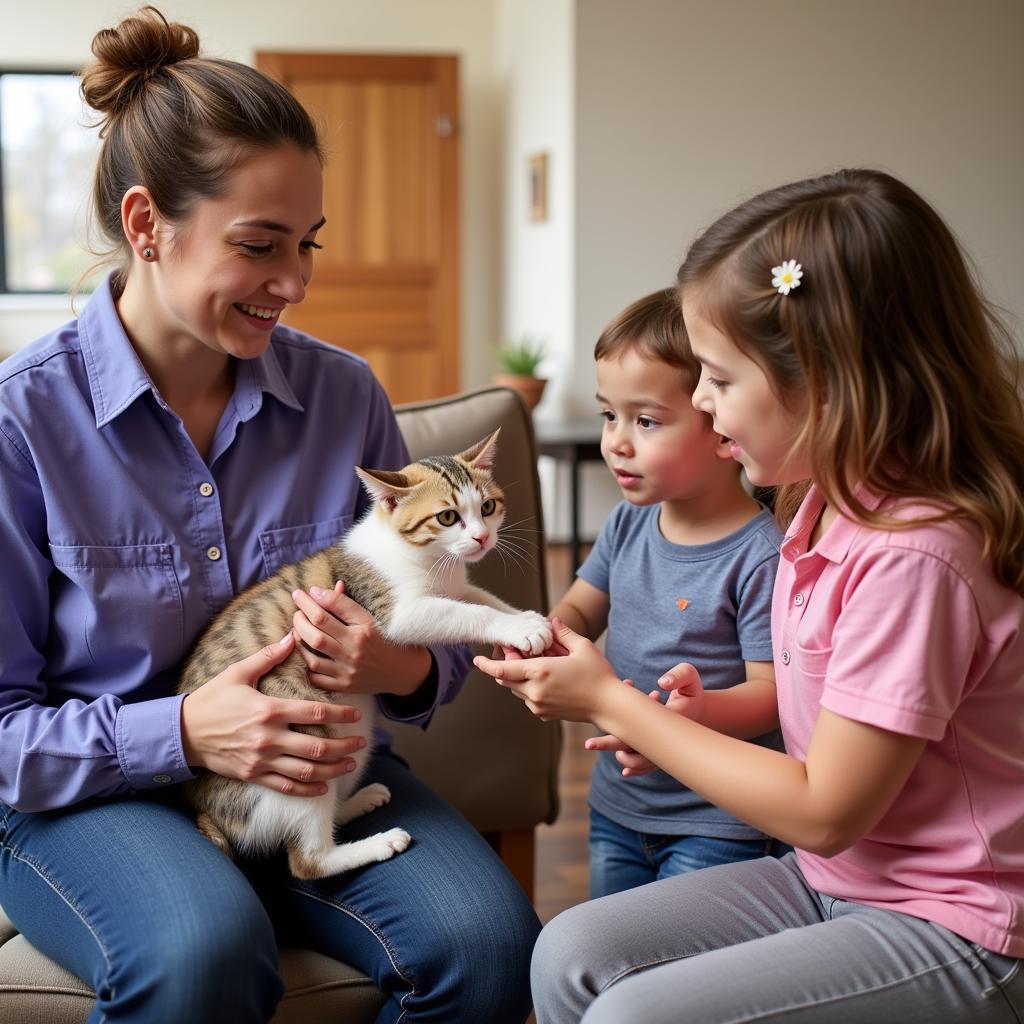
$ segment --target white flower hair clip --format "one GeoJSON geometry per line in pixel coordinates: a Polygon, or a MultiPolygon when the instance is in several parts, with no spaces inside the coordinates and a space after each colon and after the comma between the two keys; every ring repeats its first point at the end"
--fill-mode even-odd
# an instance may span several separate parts
{"type": "Polygon", "coordinates": [[[772,286],[776,288],[781,295],[788,295],[792,289],[799,287],[803,275],[802,266],[795,259],[786,260],[780,265],[772,268],[772,286]]]}

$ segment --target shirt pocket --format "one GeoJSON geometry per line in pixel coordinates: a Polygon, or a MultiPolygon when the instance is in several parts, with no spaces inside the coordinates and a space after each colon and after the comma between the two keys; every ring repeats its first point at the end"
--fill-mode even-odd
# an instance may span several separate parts
{"type": "Polygon", "coordinates": [[[272,575],[285,565],[295,562],[340,541],[351,526],[353,515],[344,515],[316,523],[277,527],[259,532],[259,538],[265,569],[266,577],[272,575]]]}
{"type": "Polygon", "coordinates": [[[147,677],[178,662],[184,653],[184,620],[182,594],[174,564],[173,547],[169,544],[69,546],[50,544],[54,567],[62,578],[55,581],[53,609],[55,630],[63,637],[70,660],[75,661],[75,637],[79,635],[92,664],[107,667],[141,665],[147,677]]]}
{"type": "Polygon", "coordinates": [[[832,648],[821,649],[805,647],[796,643],[794,650],[795,669],[806,679],[823,680],[826,675],[833,652],[832,648]]]}

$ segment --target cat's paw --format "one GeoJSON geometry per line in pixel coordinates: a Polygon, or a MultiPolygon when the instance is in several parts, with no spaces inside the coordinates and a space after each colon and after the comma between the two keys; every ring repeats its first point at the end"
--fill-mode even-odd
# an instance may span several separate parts
{"type": "Polygon", "coordinates": [[[551,646],[553,639],[553,630],[551,624],[544,616],[532,611],[527,611],[507,616],[500,629],[497,642],[506,646],[513,647],[527,655],[538,655],[551,646]]]}
{"type": "Polygon", "coordinates": [[[394,828],[370,837],[365,841],[371,849],[372,853],[376,854],[374,860],[381,861],[389,859],[396,854],[405,851],[411,843],[412,837],[404,830],[400,828],[394,828]]]}
{"type": "Polygon", "coordinates": [[[357,803],[363,810],[363,814],[384,806],[391,801],[391,793],[387,786],[379,783],[371,783],[356,792],[349,800],[353,803],[357,803]]]}

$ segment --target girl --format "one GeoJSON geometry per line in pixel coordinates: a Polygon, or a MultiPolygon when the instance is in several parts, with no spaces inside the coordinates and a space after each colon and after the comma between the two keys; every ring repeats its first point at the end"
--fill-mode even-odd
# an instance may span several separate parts
{"type": "Polygon", "coordinates": [[[951,233],[921,197],[885,173],[846,171],[766,192],[721,218],[695,243],[678,274],[685,320],[703,374],[693,404],[710,414],[754,484],[780,484],[780,509],[797,507],[783,544],[773,603],[773,642],[785,755],[722,735],[742,711],[743,691],[703,692],[691,668],[673,670],[667,682],[676,714],[619,681],[592,645],[563,627],[559,639],[569,655],[521,661],[477,661],[542,716],[591,721],[717,804],[797,848],[787,857],[716,867],[573,908],[545,929],[534,955],[533,977],[540,1024],[785,1021],[1019,1022],[1024,1009],[1024,639],[1024,415],[1007,358],[1006,337],[980,297],[951,233]]]}
{"type": "MultiPolygon", "coordinates": [[[[364,505],[353,466],[402,466],[409,459],[384,393],[364,362],[277,323],[284,307],[303,300],[322,223],[322,151],[308,114],[284,88],[243,64],[199,58],[196,34],[148,8],[94,39],[95,62],[83,75],[84,98],[103,116],[94,212],[115,253],[115,269],[80,317],[3,364],[0,383],[0,904],[29,941],[95,987],[94,1021],[267,1021],[283,993],[276,967],[277,940],[310,947],[361,968],[386,996],[378,1021],[523,1021],[529,1012],[528,962],[539,924],[518,886],[470,825],[411,775],[379,736],[368,775],[391,789],[391,804],[363,821],[369,833],[401,823],[417,840],[403,855],[360,871],[315,882],[295,882],[282,859],[231,863],[200,834],[174,786],[202,767],[300,796],[325,792],[324,782],[350,770],[357,738],[314,743],[291,724],[354,719],[350,706],[265,698],[252,684],[294,650],[294,637],[239,662],[184,699],[174,695],[178,667],[207,621],[239,591],[279,567],[337,539],[364,505]]],[[[468,658],[462,650],[391,647],[362,609],[337,591],[296,597],[295,633],[327,656],[311,664],[311,679],[326,691],[377,692],[385,715],[426,724],[437,704],[455,696],[468,658]]]]}

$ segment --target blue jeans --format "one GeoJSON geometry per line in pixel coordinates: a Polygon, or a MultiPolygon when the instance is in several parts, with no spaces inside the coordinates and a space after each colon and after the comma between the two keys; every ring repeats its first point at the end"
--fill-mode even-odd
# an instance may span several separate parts
{"type": "Polygon", "coordinates": [[[617,823],[590,807],[589,857],[590,867],[589,896],[593,899],[634,888],[665,878],[716,865],[749,860],[771,855],[777,856],[789,849],[779,847],[771,838],[750,840],[684,835],[663,835],[638,832],[617,823]]]}
{"type": "Polygon", "coordinates": [[[313,949],[357,967],[371,977],[387,998],[377,1022],[472,1024],[483,1021],[521,1024],[530,1012],[529,961],[540,923],[520,888],[479,834],[451,807],[419,781],[396,755],[377,753],[366,780],[383,782],[392,790],[391,804],[343,827],[346,840],[401,825],[414,837],[412,847],[390,860],[325,880],[301,883],[290,876],[283,856],[232,863],[199,834],[176,793],[87,802],[58,812],[20,813],[0,803],[0,904],[28,941],[93,987],[98,999],[89,1022],[219,1021],[224,1023],[268,1021],[283,992],[277,970],[277,943],[313,949]]]}

